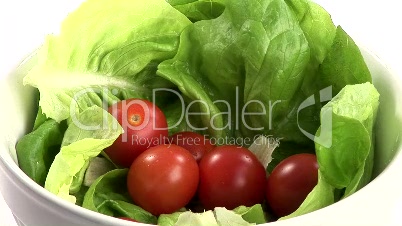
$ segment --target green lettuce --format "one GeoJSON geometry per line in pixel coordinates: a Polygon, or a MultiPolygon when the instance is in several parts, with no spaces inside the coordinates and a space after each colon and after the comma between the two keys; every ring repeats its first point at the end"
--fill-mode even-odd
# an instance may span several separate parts
{"type": "Polygon", "coordinates": [[[192,225],[207,226],[249,226],[261,223],[266,223],[265,215],[262,208],[260,204],[255,205],[250,207],[241,206],[233,210],[228,210],[222,207],[217,207],[213,210],[206,211],[202,213],[195,213],[190,211],[180,212],[176,212],[172,214],[162,214],[158,219],[158,225],[163,226],[188,226],[192,225]]]}
{"type": "Polygon", "coordinates": [[[19,167],[33,180],[37,183],[44,186],[48,171],[57,153],[59,152],[63,137],[66,127],[64,122],[60,124],[53,119],[49,119],[41,122],[31,133],[24,136],[17,142],[16,151],[19,167]]]}
{"type": "Polygon", "coordinates": [[[300,26],[303,31],[311,49],[311,55],[314,61],[318,63],[322,63],[332,45],[334,37],[336,32],[336,28],[331,18],[330,14],[318,4],[312,1],[308,0],[285,0],[286,3],[296,16],[300,26]]]}
{"type": "Polygon", "coordinates": [[[45,114],[43,114],[42,110],[39,105],[38,110],[38,112],[36,117],[35,120],[33,128],[33,130],[35,130],[41,125],[47,121],[48,119],[45,114]]]}
{"type": "MultiPolygon", "coordinates": [[[[161,214],[158,218],[157,224],[160,226],[175,226],[175,224],[177,221],[179,217],[183,212],[175,212],[171,214],[161,214]]],[[[203,222],[207,222],[210,220],[206,220],[203,222]]],[[[210,216],[206,216],[209,218],[210,218],[210,216]]],[[[210,214],[209,212],[208,214],[210,214]]]]}
{"type": "MultiPolygon", "coordinates": [[[[49,170],[44,187],[49,191],[61,197],[62,198],[75,203],[76,198],[70,194],[74,179],[83,169],[88,166],[88,162],[93,158],[99,155],[103,149],[111,145],[123,131],[116,119],[100,107],[94,106],[89,108],[88,108],[78,115],[69,126],[65,132],[60,152],[56,156],[49,170]]],[[[80,191],[75,184],[73,191],[71,193],[80,191]]]]}
{"type": "Polygon", "coordinates": [[[304,78],[303,83],[294,99],[294,104],[288,110],[289,113],[275,132],[278,137],[284,137],[284,141],[306,146],[313,150],[315,145],[311,143],[312,138],[320,125],[319,116],[322,107],[332,96],[337,94],[344,86],[352,84],[358,84],[372,81],[370,72],[369,72],[358,47],[353,40],[340,26],[336,27],[333,23],[329,14],[320,5],[308,0],[287,0],[285,1],[296,16],[307,40],[310,48],[310,59],[308,64],[303,73],[304,78]],[[302,109],[298,109],[308,98],[313,98],[313,104],[302,109]],[[330,96],[327,89],[323,96],[321,92],[330,86],[331,94],[330,96]],[[300,132],[302,129],[310,135],[308,139],[305,133],[300,132]]]}
{"type": "Polygon", "coordinates": [[[217,17],[222,14],[222,13],[225,8],[223,4],[217,1],[207,0],[167,0],[168,3],[172,5],[172,6],[183,14],[192,21],[194,22],[202,20],[206,20],[213,19],[217,17]]]}
{"type": "Polygon", "coordinates": [[[364,60],[358,47],[350,36],[340,27],[337,27],[333,43],[326,56],[319,68],[318,72],[319,78],[318,82],[320,88],[332,86],[333,92],[337,94],[344,87],[349,84],[358,84],[368,82],[372,82],[371,74],[364,60]]]}
{"type": "Polygon", "coordinates": [[[294,104],[288,110],[289,112],[283,121],[279,121],[279,126],[272,131],[276,136],[283,137],[285,142],[295,143],[299,145],[314,147],[311,141],[320,124],[319,117],[318,117],[322,107],[330,100],[332,96],[338,94],[341,89],[347,85],[359,84],[372,81],[371,75],[358,47],[349,36],[341,27],[337,27],[335,36],[333,40],[333,44],[327,53],[326,57],[321,64],[317,65],[316,69],[312,71],[313,65],[317,62],[313,59],[310,59],[310,63],[305,72],[305,80],[299,90],[298,94],[294,99],[294,104]],[[306,102],[311,101],[311,105],[303,106],[306,102]],[[306,136],[308,132],[310,137],[306,136]]]}
{"type": "Polygon", "coordinates": [[[373,132],[379,101],[379,94],[375,88],[371,83],[366,83],[357,85],[344,87],[338,95],[321,110],[321,119],[327,119],[330,113],[332,117],[332,131],[326,131],[320,130],[316,133],[320,134],[320,140],[316,144],[316,153],[322,175],[330,184],[339,189],[346,188],[344,196],[348,196],[369,182],[371,178],[373,163],[374,139],[373,132]],[[323,139],[332,139],[332,146],[328,148],[322,145],[323,139]]]}
{"type": "Polygon", "coordinates": [[[81,185],[82,187],[85,176],[86,172],[93,157],[91,157],[91,158],[85,161],[84,165],[82,165],[81,169],[75,174],[71,183],[69,190],[70,193],[75,195],[77,193],[81,190],[81,185]]]}
{"type": "Polygon", "coordinates": [[[217,221],[212,211],[205,211],[207,212],[199,213],[185,212],[179,215],[177,221],[178,222],[175,222],[174,226],[188,226],[192,225],[207,226],[220,226],[217,221]]]}
{"type": "Polygon", "coordinates": [[[257,204],[250,207],[242,206],[240,206],[234,209],[233,210],[234,213],[241,215],[242,218],[249,223],[262,224],[267,222],[267,220],[262,207],[260,204],[257,204]]]}
{"type": "Polygon", "coordinates": [[[143,98],[152,99],[152,89],[156,87],[172,87],[170,83],[155,74],[158,63],[173,57],[177,50],[180,32],[191,23],[187,18],[163,0],[152,0],[148,1],[134,0],[120,0],[116,1],[104,0],[88,0],[66,18],[61,27],[60,34],[48,36],[44,45],[39,52],[39,62],[24,79],[24,83],[38,88],[40,92],[40,107],[45,115],[59,122],[70,117],[70,112],[78,112],[94,105],[101,106],[107,105],[122,99],[135,98],[143,98]]]}

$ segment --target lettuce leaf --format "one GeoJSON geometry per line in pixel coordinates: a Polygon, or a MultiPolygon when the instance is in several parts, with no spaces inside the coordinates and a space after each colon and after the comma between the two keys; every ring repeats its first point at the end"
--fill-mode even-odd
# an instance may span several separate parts
{"type": "Polygon", "coordinates": [[[175,226],[175,224],[177,221],[179,217],[183,212],[175,212],[171,214],[161,214],[158,218],[157,225],[162,226],[175,226]]]}
{"type": "Polygon", "coordinates": [[[217,1],[207,0],[167,0],[167,2],[173,6],[176,9],[182,13],[188,18],[192,21],[194,22],[202,20],[206,20],[213,19],[221,15],[225,8],[223,4],[217,1]]]}
{"type": "Polygon", "coordinates": [[[346,197],[361,187],[368,183],[371,176],[373,161],[374,141],[373,132],[379,101],[379,94],[375,88],[371,83],[366,83],[352,86],[348,85],[321,110],[321,119],[328,119],[328,114],[332,115],[332,131],[326,131],[319,130],[317,133],[322,133],[322,139],[332,139],[332,146],[329,148],[316,143],[316,149],[317,157],[322,175],[330,184],[339,189],[346,188],[345,195],[346,197]],[[366,164],[372,167],[365,168],[366,164]]]}
{"type": "Polygon", "coordinates": [[[158,219],[158,225],[163,226],[189,226],[193,225],[208,226],[249,226],[261,223],[266,223],[265,216],[261,204],[257,204],[250,207],[241,206],[233,210],[228,210],[223,207],[216,207],[213,211],[211,210],[200,213],[195,213],[190,211],[180,212],[176,212],[172,214],[162,214],[158,219]]]}
{"type": "Polygon", "coordinates": [[[43,186],[45,182],[48,171],[56,155],[59,152],[63,137],[66,127],[64,122],[60,124],[52,119],[42,122],[30,133],[22,137],[16,144],[16,155],[17,153],[19,167],[33,180],[40,185],[43,186]]]}
{"type": "Polygon", "coordinates": [[[268,221],[267,220],[261,205],[259,204],[257,204],[250,207],[242,206],[236,207],[238,208],[233,209],[233,212],[242,216],[243,219],[250,223],[261,224],[265,223],[268,221]]]}
{"type": "Polygon", "coordinates": [[[201,213],[195,213],[187,211],[180,214],[177,220],[177,222],[175,222],[174,226],[189,226],[193,225],[206,226],[220,226],[217,221],[212,211],[208,211],[201,213]]]}
{"type": "Polygon", "coordinates": [[[243,219],[241,215],[236,213],[233,211],[227,210],[226,208],[222,207],[216,207],[214,210],[215,217],[217,221],[219,226],[248,226],[255,225],[254,223],[250,223],[243,219]]]}
{"type": "Polygon", "coordinates": [[[83,167],[88,166],[88,162],[93,158],[100,154],[103,149],[111,145],[123,131],[116,119],[100,107],[94,106],[89,108],[88,108],[78,115],[76,119],[70,124],[65,133],[60,151],[56,156],[49,170],[44,187],[49,191],[68,201],[75,203],[76,199],[74,196],[70,195],[70,190],[75,176],[81,171],[83,167]]]}
{"type": "Polygon", "coordinates": [[[88,0],[66,18],[62,25],[60,34],[48,36],[44,45],[39,52],[39,62],[24,79],[24,84],[33,86],[38,88],[40,92],[40,107],[45,115],[59,122],[70,117],[70,112],[78,112],[94,105],[101,106],[120,100],[134,97],[152,99],[152,89],[156,87],[169,87],[173,85],[155,74],[158,63],[173,57],[177,50],[180,32],[191,23],[186,17],[163,0],[152,0],[148,1],[134,0],[88,0]]]}
{"type": "Polygon", "coordinates": [[[296,16],[307,40],[310,48],[310,60],[303,73],[304,78],[303,83],[293,101],[294,103],[288,111],[289,113],[275,132],[279,137],[284,137],[284,141],[294,142],[298,144],[307,145],[314,149],[314,145],[310,141],[320,125],[319,116],[322,106],[331,98],[325,98],[325,95],[331,97],[335,95],[345,86],[349,84],[358,84],[372,81],[370,72],[369,72],[358,47],[353,40],[340,26],[336,27],[332,21],[330,14],[317,4],[309,0],[284,0],[296,16]],[[301,109],[298,108],[311,97],[314,103],[301,109]],[[324,96],[320,93],[330,86],[331,93],[324,92],[324,96]],[[301,128],[311,136],[307,138],[305,133],[300,132],[301,128]]]}
{"type": "Polygon", "coordinates": [[[286,3],[296,16],[300,26],[303,31],[311,49],[311,55],[317,63],[322,63],[332,45],[334,37],[336,32],[336,28],[331,18],[330,14],[318,4],[312,1],[308,0],[285,0],[286,3]]]}
{"type": "Polygon", "coordinates": [[[333,43],[326,56],[319,68],[318,72],[319,76],[319,87],[325,87],[332,86],[334,93],[339,93],[342,88],[349,84],[358,84],[368,82],[372,82],[371,74],[364,60],[358,47],[350,36],[340,27],[337,27],[335,36],[333,40],[333,43]]]}

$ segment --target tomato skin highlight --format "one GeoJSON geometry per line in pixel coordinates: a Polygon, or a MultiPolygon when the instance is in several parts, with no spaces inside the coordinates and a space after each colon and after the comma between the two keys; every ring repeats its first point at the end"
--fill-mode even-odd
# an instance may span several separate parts
{"type": "Polygon", "coordinates": [[[123,167],[129,168],[136,157],[149,148],[163,143],[165,138],[168,136],[167,123],[166,119],[162,111],[150,101],[139,99],[129,99],[118,102],[108,108],[108,112],[113,115],[124,129],[124,133],[120,135],[112,145],[105,150],[105,152],[112,161],[116,164],[123,167]]]}
{"type": "Polygon", "coordinates": [[[289,157],[280,162],[273,170],[267,180],[266,193],[266,197],[269,205],[277,217],[282,217],[288,215],[293,212],[299,207],[306,197],[312,190],[318,182],[318,168],[319,168],[315,154],[297,154],[289,157]]]}
{"type": "Polygon", "coordinates": [[[231,145],[227,145],[217,147],[203,157],[199,163],[200,173],[200,181],[199,185],[198,196],[204,208],[209,209],[216,207],[225,207],[228,209],[233,209],[241,205],[250,206],[263,202],[265,195],[266,171],[254,154],[247,149],[242,147],[231,145]]]}
{"type": "Polygon", "coordinates": [[[129,170],[127,181],[128,191],[135,204],[136,204],[154,215],[167,214],[174,212],[187,205],[196,193],[199,180],[199,174],[198,165],[193,156],[184,148],[171,144],[173,145],[161,145],[153,147],[147,150],[135,159],[129,170]]]}
{"type": "Polygon", "coordinates": [[[202,135],[194,132],[186,131],[184,132],[180,132],[173,135],[169,138],[169,142],[171,143],[182,147],[189,151],[194,157],[197,162],[200,162],[201,158],[208,152],[215,148],[215,146],[211,143],[209,139],[206,138],[202,135]]]}

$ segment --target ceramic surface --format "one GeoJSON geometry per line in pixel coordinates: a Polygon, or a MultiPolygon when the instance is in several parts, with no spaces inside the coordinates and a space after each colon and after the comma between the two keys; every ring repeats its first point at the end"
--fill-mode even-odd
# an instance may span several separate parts
{"type": "MultiPolygon", "coordinates": [[[[57,225],[133,225],[133,223],[118,220],[89,211],[64,201],[49,193],[29,179],[16,165],[14,146],[17,139],[23,135],[27,130],[34,114],[33,105],[34,95],[32,90],[22,86],[21,79],[30,65],[26,64],[18,69],[15,67],[18,59],[23,59],[23,55],[28,56],[44,37],[37,35],[31,37],[30,42],[20,42],[27,37],[15,36],[15,43],[19,43],[17,52],[21,55],[16,59],[10,58],[2,60],[1,72],[8,72],[1,75],[0,88],[2,95],[2,106],[8,106],[7,111],[3,111],[0,120],[0,191],[8,205],[20,222],[28,226],[57,225]]],[[[371,54],[363,48],[364,56],[374,76],[374,82],[381,94],[381,103],[377,131],[377,146],[380,154],[376,154],[376,178],[368,185],[352,196],[326,208],[300,217],[280,222],[269,224],[274,226],[311,225],[315,226],[322,225],[328,226],[333,225],[377,225],[392,226],[402,225],[402,218],[399,213],[402,208],[402,151],[401,140],[402,116],[402,91],[401,78],[392,73],[371,54]]],[[[378,40],[397,41],[397,36],[385,37],[378,35],[378,40]]],[[[352,37],[361,27],[350,29],[352,37]]],[[[56,11],[51,17],[60,19],[64,15],[58,15],[56,11]]],[[[338,13],[338,18],[343,18],[344,14],[338,13]]],[[[47,19],[42,21],[42,23],[49,23],[47,19]]],[[[0,219],[0,225],[4,226],[2,220],[0,219]]],[[[53,25],[59,24],[56,19],[53,25]]],[[[348,24],[346,20],[340,24],[348,24]]],[[[33,35],[41,33],[37,30],[33,35]]],[[[387,28],[385,23],[381,28],[387,28]]],[[[359,16],[353,20],[360,20],[359,16]]]]}

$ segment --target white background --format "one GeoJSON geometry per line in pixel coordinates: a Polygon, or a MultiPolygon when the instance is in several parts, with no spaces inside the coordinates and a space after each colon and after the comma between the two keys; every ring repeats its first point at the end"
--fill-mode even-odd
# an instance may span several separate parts
{"type": "MultiPolygon", "coordinates": [[[[402,46],[402,11],[398,0],[316,0],[330,12],[336,24],[340,24],[354,39],[358,44],[368,48],[378,56],[397,74],[402,75],[402,64],[401,60],[402,46]]],[[[27,54],[26,49],[34,46],[38,46],[43,40],[45,34],[49,33],[49,31],[57,29],[60,22],[65,15],[66,10],[74,8],[80,0],[9,0],[11,1],[0,1],[0,77],[9,72],[11,66],[18,64],[20,60],[27,54]]],[[[0,195],[0,226],[16,226],[9,209],[0,195]]]]}

